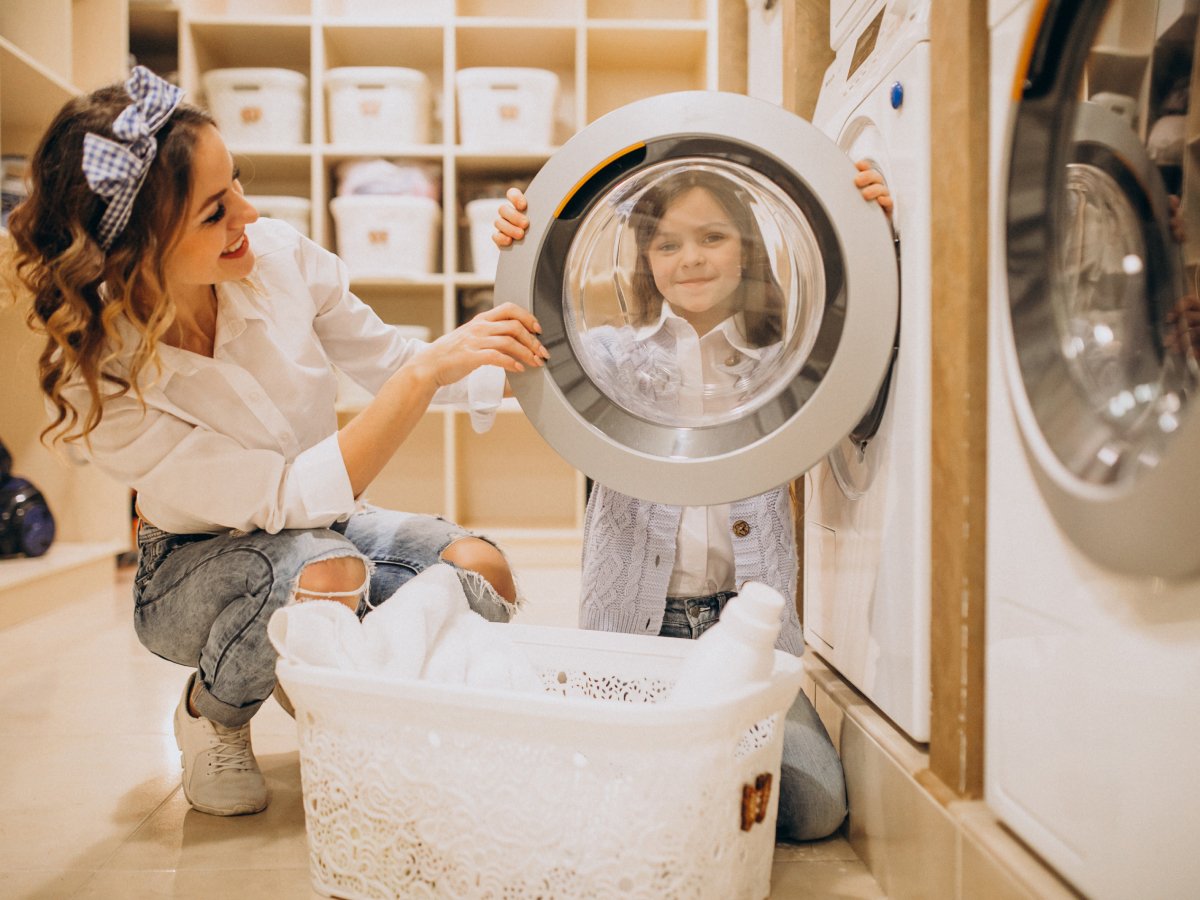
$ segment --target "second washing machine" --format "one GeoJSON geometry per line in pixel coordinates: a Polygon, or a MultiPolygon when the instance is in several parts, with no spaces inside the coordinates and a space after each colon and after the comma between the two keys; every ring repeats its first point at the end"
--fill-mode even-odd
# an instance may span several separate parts
{"type": "Polygon", "coordinates": [[[826,74],[813,120],[852,160],[868,159],[885,177],[896,203],[894,221],[901,282],[901,310],[888,375],[867,413],[808,476],[804,532],[804,618],[806,640],[916,742],[930,739],[930,603],[931,339],[929,3],[912,0],[846,0],[831,5],[831,36],[838,51],[826,74]]]}

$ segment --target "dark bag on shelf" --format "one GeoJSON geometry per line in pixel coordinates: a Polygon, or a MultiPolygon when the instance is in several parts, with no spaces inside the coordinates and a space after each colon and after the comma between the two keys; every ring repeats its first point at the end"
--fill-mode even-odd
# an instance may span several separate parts
{"type": "Polygon", "coordinates": [[[21,556],[36,557],[43,555],[49,548],[55,538],[55,522],[48,505],[39,490],[27,480],[11,475],[12,458],[4,444],[0,441],[0,558],[21,556]]]}

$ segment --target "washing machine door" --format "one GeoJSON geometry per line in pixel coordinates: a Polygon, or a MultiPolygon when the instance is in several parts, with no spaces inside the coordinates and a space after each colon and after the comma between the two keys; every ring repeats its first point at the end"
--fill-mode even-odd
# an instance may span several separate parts
{"type": "Polygon", "coordinates": [[[1184,194],[1183,209],[1199,209],[1195,113],[1187,114],[1188,75],[1194,58],[1194,20],[1183,41],[1176,24],[1158,19],[1156,3],[1094,1],[1074,4],[1049,3],[1033,26],[1012,125],[1007,203],[1007,252],[1011,337],[1008,367],[1014,409],[1041,492],[1065,533],[1092,559],[1118,572],[1178,577],[1200,572],[1200,420],[1197,410],[1199,329],[1200,219],[1186,229],[1168,191],[1184,194]]]}
{"type": "MultiPolygon", "coordinates": [[[[840,490],[849,499],[861,499],[874,483],[888,453],[891,440],[890,428],[884,425],[893,411],[891,402],[899,352],[899,328],[902,320],[898,318],[898,324],[886,372],[876,396],[862,419],[840,440],[826,459],[840,490]]],[[[867,118],[855,118],[840,135],[838,143],[852,160],[867,160],[883,177],[886,184],[891,177],[891,168],[885,142],[876,124],[867,118]]],[[[900,302],[905,302],[901,285],[900,302]]]]}
{"type": "Polygon", "coordinates": [[[884,214],[853,187],[854,166],[833,142],[802,120],[763,100],[716,92],[681,92],[643,100],[612,112],[577,134],[547,162],[527,190],[531,223],[525,239],[500,255],[495,298],[533,309],[551,355],[546,367],[511,378],[513,390],[535,428],[567,461],[607,487],[644,499],[680,505],[712,505],[751,496],[787,482],[815,464],[860,421],[875,397],[890,359],[897,318],[897,273],[891,231],[884,214]]]}

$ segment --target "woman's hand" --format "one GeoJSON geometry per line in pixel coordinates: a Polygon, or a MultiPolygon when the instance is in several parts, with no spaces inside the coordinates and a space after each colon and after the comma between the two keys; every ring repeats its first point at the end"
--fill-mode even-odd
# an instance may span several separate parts
{"type": "Polygon", "coordinates": [[[894,203],[882,174],[867,160],[860,160],[854,163],[859,171],[854,180],[855,187],[859,188],[864,199],[877,202],[886,214],[889,220],[892,218],[894,203]]]}
{"type": "Polygon", "coordinates": [[[481,313],[466,323],[434,341],[407,364],[424,373],[439,388],[460,380],[482,365],[496,365],[509,372],[524,372],[526,367],[540,367],[550,355],[538,338],[542,329],[531,312],[510,302],[481,313]]]}
{"type": "Polygon", "coordinates": [[[529,218],[523,214],[527,206],[527,201],[522,191],[514,187],[505,192],[509,202],[500,206],[499,211],[499,216],[494,223],[496,230],[492,236],[492,241],[502,248],[510,246],[514,241],[522,239],[529,224],[529,218]]]}

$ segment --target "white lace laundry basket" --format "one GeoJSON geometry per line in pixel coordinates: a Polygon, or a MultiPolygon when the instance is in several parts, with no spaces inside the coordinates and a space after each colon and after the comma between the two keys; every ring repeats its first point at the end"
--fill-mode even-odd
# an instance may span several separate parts
{"type": "Polygon", "coordinates": [[[545,694],[531,694],[370,675],[279,660],[276,673],[296,709],[311,874],[314,887],[325,895],[344,898],[442,897],[455,898],[763,898],[769,895],[784,717],[801,686],[800,660],[777,650],[772,681],[693,708],[661,703],[693,641],[537,626],[495,625],[528,654],[542,678],[545,694]]]}

